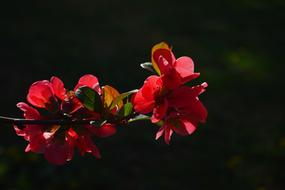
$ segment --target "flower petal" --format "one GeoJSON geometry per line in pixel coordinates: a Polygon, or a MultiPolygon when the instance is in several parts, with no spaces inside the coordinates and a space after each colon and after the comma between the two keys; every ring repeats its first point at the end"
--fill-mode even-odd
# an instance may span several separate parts
{"type": "Polygon", "coordinates": [[[154,123],[159,122],[165,115],[167,111],[168,107],[168,102],[165,98],[161,101],[163,102],[158,105],[159,106],[154,107],[153,112],[153,114],[151,118],[151,122],[154,123]]]}
{"type": "Polygon", "coordinates": [[[199,99],[198,102],[197,100],[194,104],[190,105],[187,105],[184,109],[190,116],[191,114],[193,118],[194,116],[198,121],[203,123],[206,122],[207,117],[208,113],[207,110],[203,104],[199,99]]]}
{"type": "Polygon", "coordinates": [[[160,69],[158,65],[158,61],[160,56],[164,57],[164,59],[166,59],[171,65],[174,62],[175,58],[170,48],[166,43],[162,42],[160,43],[155,45],[152,49],[152,63],[155,70],[158,74],[159,75],[161,75],[161,73],[160,69]]]}
{"type": "Polygon", "coordinates": [[[30,141],[28,145],[25,150],[25,152],[31,151],[37,153],[41,153],[45,150],[46,144],[46,142],[42,135],[38,134],[38,135],[31,136],[30,141]]]}
{"type": "Polygon", "coordinates": [[[64,85],[62,81],[57,77],[53,76],[50,81],[51,81],[51,84],[55,94],[59,99],[64,100],[66,92],[66,88],[65,90],[64,85]]]}
{"type": "Polygon", "coordinates": [[[175,68],[180,77],[181,77],[182,83],[185,83],[192,80],[196,78],[201,74],[199,73],[194,73],[194,65],[193,60],[189,57],[184,56],[179,58],[178,58],[174,64],[175,66],[175,68]]]}
{"type": "Polygon", "coordinates": [[[19,102],[16,106],[21,109],[24,113],[24,118],[27,119],[40,119],[41,117],[38,111],[34,108],[23,102],[19,102]]]}
{"type": "Polygon", "coordinates": [[[182,124],[183,122],[184,127],[186,130],[188,134],[189,135],[193,133],[196,129],[197,123],[192,121],[188,119],[181,119],[182,124]]]}
{"type": "Polygon", "coordinates": [[[191,87],[186,86],[182,86],[174,90],[170,97],[168,97],[169,104],[174,107],[184,107],[188,105],[189,104],[194,104],[192,103],[197,101],[197,99],[198,95],[205,91],[206,86],[207,88],[207,83],[203,83],[203,84],[197,86],[191,87]]]}
{"type": "Polygon", "coordinates": [[[76,84],[76,86],[74,90],[75,92],[79,87],[86,86],[87,86],[93,89],[99,93],[100,95],[101,93],[101,88],[100,88],[98,79],[94,75],[88,74],[83,76],[79,79],[77,86],[76,84]]]}
{"type": "Polygon", "coordinates": [[[72,93],[67,93],[64,102],[63,100],[60,106],[60,108],[63,113],[72,114],[79,110],[79,109],[83,108],[83,106],[81,102],[73,95],[68,95],[72,93]]]}
{"type": "Polygon", "coordinates": [[[186,77],[193,74],[194,72],[194,65],[193,60],[189,57],[184,56],[179,58],[178,58],[175,63],[175,65],[174,63],[175,68],[182,78],[186,77]]]}
{"type": "Polygon", "coordinates": [[[140,90],[133,96],[132,100],[134,107],[135,110],[140,113],[146,114],[152,111],[153,108],[155,103],[155,98],[157,94],[159,94],[160,91],[162,87],[162,82],[159,76],[152,75],[145,80],[144,84],[140,90]]]}
{"type": "Polygon", "coordinates": [[[103,124],[101,127],[96,127],[92,126],[92,131],[96,136],[101,137],[108,137],[114,135],[116,133],[116,129],[115,125],[108,123],[103,124]]]}
{"type": "Polygon", "coordinates": [[[165,127],[163,126],[161,127],[160,128],[156,134],[156,138],[154,139],[158,140],[163,134],[165,130],[165,127]]]}
{"type": "Polygon", "coordinates": [[[142,91],[142,95],[143,95],[145,99],[152,100],[154,100],[155,96],[158,95],[161,89],[163,84],[161,78],[157,76],[153,75],[149,77],[145,80],[143,87],[140,90],[142,91]]]}
{"type": "Polygon", "coordinates": [[[27,98],[28,102],[32,104],[34,106],[40,108],[46,108],[47,110],[54,111],[58,108],[58,104],[56,99],[54,95],[54,92],[49,81],[43,80],[45,81],[39,81],[32,84],[29,90],[29,92],[27,98]]]}
{"type": "Polygon", "coordinates": [[[178,124],[179,122],[179,124],[171,128],[176,132],[176,133],[183,136],[192,134],[195,131],[197,124],[196,122],[195,124],[188,119],[184,118],[179,118],[178,124]]]}
{"type": "Polygon", "coordinates": [[[162,75],[163,86],[165,89],[172,90],[178,88],[182,83],[181,79],[179,75],[176,71],[177,70],[171,69],[170,68],[169,72],[166,73],[162,75]]]}
{"type": "Polygon", "coordinates": [[[164,137],[165,143],[169,145],[170,144],[170,140],[173,133],[173,131],[170,126],[166,126],[165,129],[165,133],[164,134],[165,136],[164,137]]]}
{"type": "Polygon", "coordinates": [[[81,155],[84,155],[85,152],[91,153],[97,158],[101,158],[100,152],[96,145],[93,142],[90,136],[86,135],[84,135],[79,137],[77,142],[77,146],[81,155]]]}
{"type": "Polygon", "coordinates": [[[155,102],[154,100],[148,100],[143,96],[141,91],[137,92],[133,97],[132,100],[133,106],[134,104],[134,109],[139,113],[146,114],[152,111],[154,106],[155,102]]]}
{"type": "Polygon", "coordinates": [[[74,128],[69,128],[67,132],[67,136],[74,140],[75,140],[79,137],[77,133],[72,129],[74,128]]]}
{"type": "Polygon", "coordinates": [[[70,149],[69,144],[65,142],[64,144],[59,144],[53,143],[51,144],[46,147],[44,155],[46,159],[49,162],[56,165],[62,165],[66,163],[69,157],[70,153],[70,149]]]}
{"type": "Polygon", "coordinates": [[[158,60],[158,64],[161,74],[165,74],[169,72],[172,67],[171,63],[170,63],[162,56],[160,56],[158,60]]]}

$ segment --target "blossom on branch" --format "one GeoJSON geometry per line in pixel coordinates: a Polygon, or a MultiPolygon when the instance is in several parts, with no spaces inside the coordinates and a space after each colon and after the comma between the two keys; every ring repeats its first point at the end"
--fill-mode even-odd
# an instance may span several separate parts
{"type": "MultiPolygon", "coordinates": [[[[115,126],[106,124],[100,127],[96,127],[90,124],[86,124],[82,125],[25,125],[22,130],[21,127],[15,126],[15,130],[19,136],[23,136],[29,143],[26,150],[38,153],[43,153],[46,159],[51,163],[60,165],[72,159],[73,155],[73,151],[76,146],[79,150],[80,154],[83,155],[87,152],[98,158],[101,158],[99,150],[93,142],[92,138],[94,135],[100,137],[106,137],[112,135],[116,132],[115,126]]],[[[101,90],[97,78],[92,75],[85,75],[79,79],[79,81],[73,91],[66,90],[62,81],[56,77],[52,77],[50,81],[45,80],[36,82],[31,85],[27,98],[28,102],[36,108],[34,108],[23,102],[16,104],[24,113],[25,119],[50,120],[58,120],[63,119],[71,121],[81,119],[88,119],[99,120],[101,117],[101,113],[92,112],[85,108],[75,95],[76,90],[81,87],[86,86],[101,94],[101,90]],[[40,112],[36,109],[43,109],[49,113],[45,115],[40,115],[40,112]]]]}
{"type": "Polygon", "coordinates": [[[196,78],[201,74],[199,73],[194,73],[194,64],[191,58],[186,56],[181,57],[177,59],[175,57],[172,51],[166,43],[162,42],[163,43],[156,44],[152,49],[152,58],[151,56],[153,66],[158,75],[160,75],[162,80],[164,84],[164,88],[169,89],[174,89],[185,83],[190,81],[196,78]]]}
{"type": "Polygon", "coordinates": [[[162,42],[154,46],[151,51],[151,63],[147,62],[141,65],[143,68],[155,73],[147,78],[140,89],[121,93],[113,87],[108,85],[100,86],[97,77],[90,74],[82,76],[73,90],[66,89],[63,82],[59,78],[54,76],[49,80],[43,80],[35,82],[30,86],[27,97],[27,103],[23,102],[18,103],[17,106],[23,113],[24,119],[19,119],[4,117],[0,116],[0,122],[10,123],[13,124],[17,135],[22,137],[29,143],[24,151],[43,154],[46,160],[52,164],[61,165],[73,159],[74,149],[78,149],[79,154],[83,156],[87,152],[98,158],[102,157],[100,152],[93,140],[96,138],[102,138],[109,137],[115,134],[118,126],[125,126],[132,122],[140,120],[149,120],[159,128],[156,134],[156,140],[163,136],[165,143],[169,144],[173,133],[183,136],[192,134],[196,129],[199,123],[206,123],[207,115],[207,110],[199,99],[199,95],[203,93],[208,85],[206,82],[195,86],[189,86],[187,83],[198,77],[201,73],[195,73],[193,60],[190,57],[184,56],[176,58],[172,50],[166,43],[162,42]]]}
{"type": "Polygon", "coordinates": [[[208,83],[204,83],[198,86],[190,87],[182,85],[198,77],[200,73],[194,73],[194,63],[190,57],[181,57],[177,59],[175,57],[168,45],[162,42],[162,43],[155,45],[152,49],[152,66],[158,75],[152,75],[146,79],[143,85],[133,97],[134,109],[139,113],[147,114],[151,112],[152,114],[151,119],[152,123],[163,123],[162,126],[157,133],[156,138],[157,140],[164,132],[165,136],[165,142],[169,144],[171,136],[174,130],[177,134],[184,135],[189,135],[195,130],[199,122],[205,122],[207,115],[207,110],[200,101],[198,97],[205,89],[208,83]]]}

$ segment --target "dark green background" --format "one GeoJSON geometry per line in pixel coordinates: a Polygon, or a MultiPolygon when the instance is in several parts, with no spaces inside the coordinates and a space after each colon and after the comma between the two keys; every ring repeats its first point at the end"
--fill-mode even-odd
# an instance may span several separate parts
{"type": "Polygon", "coordinates": [[[49,78],[54,75],[61,77],[68,88],[72,89],[81,75],[88,73],[96,75],[102,84],[111,84],[122,92],[140,87],[149,73],[140,69],[139,64],[150,60],[150,48],[156,43],[163,41],[169,42],[177,56],[187,55],[192,57],[195,62],[196,71],[201,72],[200,78],[191,84],[207,81],[209,85],[207,92],[200,97],[210,113],[206,124],[200,125],[197,132],[187,138],[174,135],[170,146],[154,139],[157,128],[151,124],[142,122],[119,130],[114,137],[96,140],[103,157],[100,161],[89,155],[82,157],[77,156],[67,165],[59,167],[48,164],[41,155],[23,153],[26,141],[16,136],[11,126],[2,125],[0,129],[0,189],[10,190],[25,189],[158,189],[180,189],[205,190],[209,189],[242,190],[285,190],[285,140],[283,92],[284,83],[285,5],[284,0],[241,0],[237,1],[225,0],[176,1],[148,0],[141,1],[131,0],[125,1],[67,0],[63,1],[2,1],[0,7],[1,22],[0,47],[1,115],[19,117],[22,113],[14,106],[17,102],[24,101],[30,84],[35,81],[49,78]]]}

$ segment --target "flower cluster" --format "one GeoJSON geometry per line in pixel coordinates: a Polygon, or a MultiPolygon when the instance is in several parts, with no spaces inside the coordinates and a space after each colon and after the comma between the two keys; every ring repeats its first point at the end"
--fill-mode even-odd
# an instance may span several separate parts
{"type": "Polygon", "coordinates": [[[152,123],[160,126],[156,135],[156,139],[160,138],[164,133],[164,141],[169,144],[173,131],[180,135],[188,135],[194,132],[199,122],[205,122],[207,115],[207,111],[199,99],[198,96],[206,90],[207,82],[197,86],[185,86],[186,83],[198,77],[199,73],[194,73],[194,65],[192,59],[188,57],[181,57],[176,59],[170,47],[165,43],[159,43],[152,48],[151,63],[145,63],[140,66],[146,69],[152,71],[157,74],[149,76],[139,90],[134,90],[120,94],[116,89],[107,85],[100,87],[97,77],[90,74],[82,76],[73,90],[67,90],[64,86],[63,82],[57,77],[53,77],[49,80],[38,81],[32,84],[27,95],[27,103],[21,102],[16,105],[24,112],[25,124],[14,123],[14,127],[17,135],[22,136],[29,143],[24,151],[29,152],[42,153],[49,162],[58,165],[62,165],[73,158],[74,149],[77,148],[80,154],[90,153],[97,158],[101,158],[99,150],[93,141],[97,138],[108,137],[114,135],[117,127],[142,118],[151,120],[152,123]],[[150,117],[145,114],[153,113],[150,117]]]}
{"type": "MultiPolygon", "coordinates": [[[[24,113],[24,118],[29,119],[50,121],[52,120],[67,121],[66,124],[26,125],[22,128],[14,125],[17,135],[22,136],[29,142],[25,150],[26,152],[30,151],[38,153],[43,153],[46,159],[51,163],[60,165],[72,159],[74,147],[77,147],[81,155],[83,155],[87,152],[98,158],[101,158],[99,150],[93,142],[92,139],[93,136],[102,137],[107,137],[116,133],[115,124],[104,122],[101,126],[97,127],[88,123],[81,125],[71,123],[84,119],[85,120],[99,120],[107,116],[103,116],[103,111],[97,112],[88,110],[81,102],[79,98],[75,96],[75,92],[84,87],[88,87],[88,89],[93,89],[98,95],[102,95],[102,91],[106,97],[107,96],[106,92],[111,88],[116,94],[120,94],[116,90],[109,86],[103,87],[103,90],[100,88],[99,83],[96,77],[92,75],[85,75],[79,79],[78,83],[73,90],[66,90],[62,81],[56,77],[52,77],[50,81],[44,80],[33,83],[30,88],[27,96],[27,100],[32,106],[29,105],[23,102],[18,103],[17,105],[24,113]],[[41,110],[43,114],[39,114],[41,110]]],[[[105,115],[108,113],[104,108],[105,115]]]]}
{"type": "Polygon", "coordinates": [[[206,90],[207,83],[203,83],[200,85],[191,87],[183,85],[186,83],[198,77],[199,73],[194,73],[194,65],[192,59],[186,56],[176,59],[170,47],[165,43],[156,44],[152,49],[152,66],[157,74],[158,75],[152,75],[146,79],[143,85],[138,92],[134,95],[133,100],[134,108],[137,112],[145,114],[152,112],[151,121],[152,123],[156,123],[162,125],[156,135],[156,139],[160,138],[164,133],[164,139],[167,144],[169,144],[173,131],[180,135],[188,135],[194,132],[199,122],[205,122],[207,115],[207,111],[197,96],[206,90]]]}

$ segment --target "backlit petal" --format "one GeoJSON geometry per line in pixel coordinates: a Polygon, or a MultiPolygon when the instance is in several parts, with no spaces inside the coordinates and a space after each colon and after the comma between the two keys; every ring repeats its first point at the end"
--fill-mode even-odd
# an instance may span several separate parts
{"type": "Polygon", "coordinates": [[[101,93],[101,88],[100,88],[98,79],[94,75],[88,74],[83,76],[79,79],[78,83],[75,88],[74,91],[76,91],[76,89],[83,86],[87,86],[93,89],[99,93],[100,95],[101,93]]]}
{"type": "Polygon", "coordinates": [[[152,111],[153,108],[155,104],[155,98],[157,94],[159,94],[160,91],[162,87],[162,83],[160,78],[157,76],[152,75],[146,79],[142,88],[133,96],[132,100],[134,107],[135,110],[140,113],[146,114],[152,111]]]}
{"type": "Polygon", "coordinates": [[[173,133],[173,131],[170,126],[166,126],[165,129],[165,133],[164,134],[165,136],[164,137],[165,143],[169,145],[170,144],[170,140],[173,133]]]}
{"type": "Polygon", "coordinates": [[[169,47],[166,43],[162,42],[160,43],[155,45],[152,49],[152,63],[155,70],[158,74],[159,75],[161,75],[161,73],[160,69],[158,65],[158,61],[160,56],[164,57],[164,59],[166,59],[171,65],[174,62],[175,58],[169,47]]]}
{"type": "Polygon", "coordinates": [[[163,134],[165,130],[165,127],[163,126],[161,127],[160,128],[156,134],[156,138],[154,139],[158,140],[163,134]]]}
{"type": "Polygon", "coordinates": [[[53,143],[46,147],[44,155],[47,160],[51,163],[57,165],[62,165],[66,163],[69,157],[69,150],[70,152],[69,144],[65,142],[64,144],[59,144],[53,143]]]}
{"type": "Polygon", "coordinates": [[[32,84],[29,90],[29,92],[27,98],[28,102],[32,104],[34,106],[40,108],[45,108],[49,110],[50,110],[56,107],[57,102],[54,96],[54,92],[49,81],[45,81],[45,80],[43,81],[39,81],[32,84]]]}
{"type": "Polygon", "coordinates": [[[40,119],[41,117],[38,111],[34,108],[23,102],[21,102],[17,104],[17,107],[21,109],[24,113],[24,118],[27,119],[40,119]]]}
{"type": "Polygon", "coordinates": [[[107,123],[103,124],[103,125],[99,127],[94,126],[90,126],[94,129],[92,131],[96,136],[101,137],[108,137],[114,135],[116,133],[116,129],[115,125],[108,123],[107,123]]]}
{"type": "Polygon", "coordinates": [[[152,123],[155,123],[160,121],[165,115],[167,111],[168,107],[168,101],[164,98],[160,104],[155,107],[154,106],[153,113],[153,114],[151,118],[152,123]]]}
{"type": "Polygon", "coordinates": [[[51,84],[55,94],[59,99],[64,100],[66,92],[66,88],[65,90],[64,85],[62,81],[57,77],[53,76],[50,81],[51,81],[51,84]]]}

